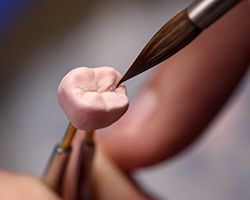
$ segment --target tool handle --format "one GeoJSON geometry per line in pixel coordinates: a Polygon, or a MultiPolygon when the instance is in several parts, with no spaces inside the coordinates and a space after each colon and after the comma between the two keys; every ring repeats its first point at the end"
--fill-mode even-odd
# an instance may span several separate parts
{"type": "Polygon", "coordinates": [[[242,0],[196,0],[188,6],[187,10],[190,20],[194,22],[199,28],[205,29],[225,13],[236,4],[240,2],[242,0]]]}
{"type": "Polygon", "coordinates": [[[95,149],[95,144],[92,142],[87,142],[83,141],[81,144],[80,150],[79,171],[79,176],[77,190],[77,199],[91,200],[92,199],[91,184],[91,180],[92,166],[94,157],[95,149]]]}
{"type": "Polygon", "coordinates": [[[57,145],[54,150],[47,165],[47,166],[42,178],[43,182],[50,188],[58,194],[60,195],[61,191],[62,181],[67,164],[69,157],[71,149],[70,148],[66,149],[64,149],[59,145],[57,145]]]}

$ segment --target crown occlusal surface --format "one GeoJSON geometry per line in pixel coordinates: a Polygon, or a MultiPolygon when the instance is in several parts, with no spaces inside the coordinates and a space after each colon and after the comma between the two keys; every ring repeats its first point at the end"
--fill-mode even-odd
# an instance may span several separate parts
{"type": "Polygon", "coordinates": [[[116,88],[117,84],[121,78],[121,75],[114,69],[110,67],[90,68],[85,67],[81,67],[72,70],[64,77],[59,86],[58,91],[58,99],[61,106],[65,112],[72,124],[77,128],[81,130],[93,130],[106,127],[108,126],[120,118],[126,111],[128,107],[128,98],[126,94],[126,90],[125,86],[121,84],[120,86],[116,88]]]}

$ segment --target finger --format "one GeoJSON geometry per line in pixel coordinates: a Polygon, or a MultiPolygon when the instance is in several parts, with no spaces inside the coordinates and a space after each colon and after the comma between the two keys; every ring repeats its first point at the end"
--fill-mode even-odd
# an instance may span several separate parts
{"type": "Polygon", "coordinates": [[[125,169],[131,169],[155,163],[170,157],[180,151],[187,146],[199,136],[228,98],[245,72],[249,63],[249,58],[250,36],[249,38],[250,26],[248,20],[250,17],[250,10],[246,1],[242,1],[238,6],[233,9],[217,22],[204,32],[193,42],[170,59],[163,63],[154,77],[146,86],[134,106],[129,110],[128,114],[115,125],[110,134],[103,135],[99,138],[99,142],[103,145],[108,155],[119,165],[125,169]]]}
{"type": "Polygon", "coordinates": [[[21,200],[19,199],[32,200],[59,200],[59,197],[54,193],[40,181],[37,179],[31,176],[18,174],[5,171],[0,171],[0,199],[21,200]]]}

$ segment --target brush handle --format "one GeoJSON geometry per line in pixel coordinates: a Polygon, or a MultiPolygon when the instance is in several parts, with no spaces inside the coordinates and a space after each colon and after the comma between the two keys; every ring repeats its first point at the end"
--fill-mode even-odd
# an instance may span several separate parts
{"type": "Polygon", "coordinates": [[[43,182],[50,188],[58,194],[60,195],[61,191],[62,181],[64,174],[68,161],[71,150],[70,148],[65,149],[63,148],[59,145],[57,145],[54,150],[47,165],[47,166],[42,178],[43,182]]]}
{"type": "Polygon", "coordinates": [[[75,199],[79,199],[90,200],[94,198],[92,198],[91,185],[91,177],[92,167],[94,156],[95,150],[94,135],[94,131],[86,131],[85,136],[81,144],[80,149],[79,155],[78,170],[78,174],[77,193],[76,191],[77,198],[75,199]]]}
{"type": "Polygon", "coordinates": [[[187,11],[190,20],[194,22],[198,27],[204,29],[206,28],[219,18],[231,8],[236,4],[240,2],[242,0],[196,0],[188,6],[187,11]]]}
{"type": "Polygon", "coordinates": [[[64,177],[64,173],[68,162],[71,151],[71,144],[74,137],[77,129],[70,123],[69,124],[63,139],[60,144],[56,145],[47,164],[45,171],[42,177],[42,181],[50,188],[58,194],[61,195],[61,191],[62,183],[64,177]]]}
{"type": "Polygon", "coordinates": [[[80,152],[79,157],[80,155],[79,166],[79,173],[77,191],[77,199],[91,200],[92,199],[91,196],[92,196],[91,191],[91,177],[92,167],[94,156],[95,150],[95,146],[94,142],[89,142],[83,141],[80,148],[80,152]]]}

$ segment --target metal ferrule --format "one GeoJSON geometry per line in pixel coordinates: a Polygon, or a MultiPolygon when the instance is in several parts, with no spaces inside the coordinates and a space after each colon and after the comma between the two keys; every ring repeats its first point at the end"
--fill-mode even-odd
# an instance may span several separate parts
{"type": "Polygon", "coordinates": [[[220,17],[231,8],[241,0],[196,0],[188,6],[187,10],[190,20],[194,22],[198,27],[204,29],[206,28],[220,17]]]}

